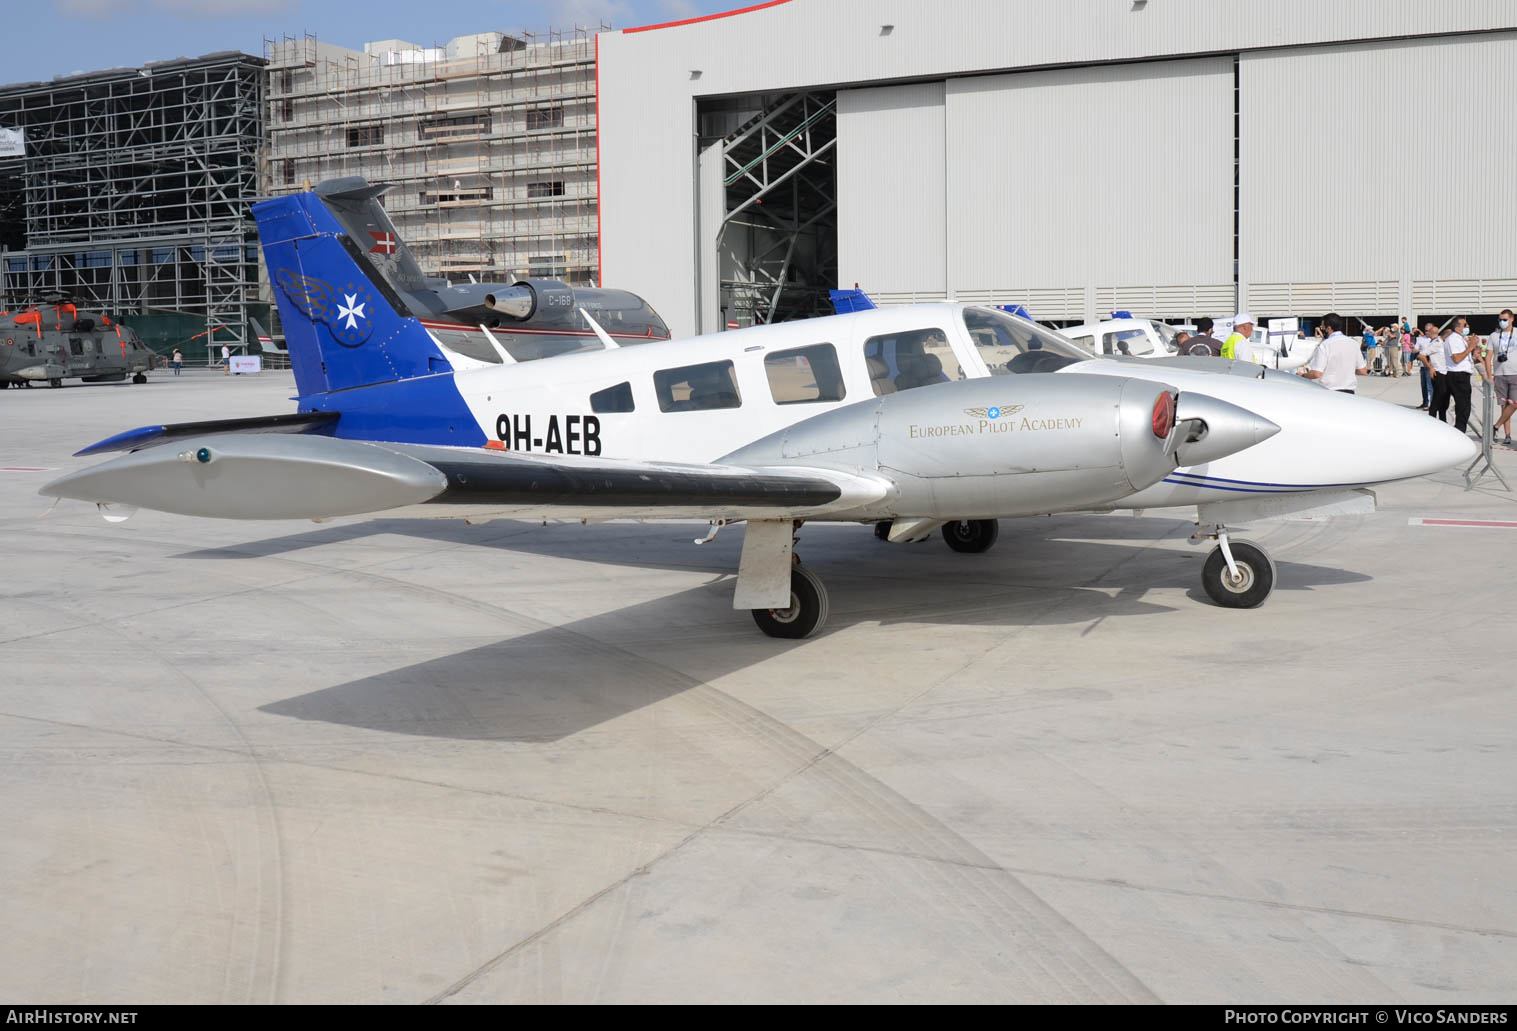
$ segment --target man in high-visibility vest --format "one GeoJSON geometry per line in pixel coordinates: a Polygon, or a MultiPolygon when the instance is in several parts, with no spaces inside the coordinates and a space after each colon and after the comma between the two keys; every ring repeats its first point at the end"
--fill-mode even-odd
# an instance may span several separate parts
{"type": "Polygon", "coordinates": [[[1254,329],[1253,317],[1247,313],[1240,313],[1235,316],[1233,331],[1222,344],[1221,357],[1228,359],[1252,360],[1252,350],[1249,343],[1254,329]]]}

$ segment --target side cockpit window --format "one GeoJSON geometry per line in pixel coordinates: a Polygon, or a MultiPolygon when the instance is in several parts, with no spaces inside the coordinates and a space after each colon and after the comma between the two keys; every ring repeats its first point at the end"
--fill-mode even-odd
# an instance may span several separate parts
{"type": "Polygon", "coordinates": [[[978,354],[993,375],[1053,372],[1077,361],[1090,359],[1091,355],[1083,351],[1071,341],[1030,321],[991,308],[967,307],[963,309],[963,319],[978,354]]]}
{"type": "Polygon", "coordinates": [[[874,394],[878,396],[938,383],[960,380],[967,377],[941,329],[930,328],[871,337],[864,344],[864,354],[874,394]]]}
{"type": "Polygon", "coordinates": [[[835,348],[830,343],[811,346],[777,352],[764,356],[764,367],[773,400],[780,405],[843,401],[846,392],[835,348]]]}
{"type": "Polygon", "coordinates": [[[738,408],[742,404],[732,361],[722,361],[659,371],[654,374],[655,392],[662,412],[689,412],[738,408]]]}
{"type": "Polygon", "coordinates": [[[590,397],[591,411],[597,414],[622,413],[632,413],[635,408],[630,382],[624,382],[594,393],[590,397]]]}

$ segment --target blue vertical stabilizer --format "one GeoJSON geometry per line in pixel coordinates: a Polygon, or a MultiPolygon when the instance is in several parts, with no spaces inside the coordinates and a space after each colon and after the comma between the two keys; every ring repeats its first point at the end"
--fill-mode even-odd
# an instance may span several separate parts
{"type": "Polygon", "coordinates": [[[864,291],[857,288],[849,290],[830,290],[830,297],[836,314],[846,314],[861,311],[877,309],[877,307],[864,291]]]}
{"type": "Polygon", "coordinates": [[[451,364],[419,321],[414,317],[314,193],[306,192],[264,201],[252,206],[273,290],[280,311],[297,386],[302,396],[453,371],[451,364]]]}

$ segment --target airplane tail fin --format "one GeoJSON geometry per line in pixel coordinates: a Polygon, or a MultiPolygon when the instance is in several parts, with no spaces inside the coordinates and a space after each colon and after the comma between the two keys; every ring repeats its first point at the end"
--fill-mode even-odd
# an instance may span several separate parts
{"type": "Polygon", "coordinates": [[[396,290],[404,292],[424,290],[429,287],[419,265],[389,218],[378,198],[390,189],[390,184],[373,185],[361,177],[346,177],[319,182],[312,190],[369,259],[375,270],[396,290]]]}
{"type": "Polygon", "coordinates": [[[877,306],[867,294],[856,285],[852,290],[830,290],[830,297],[836,314],[844,314],[875,309],[877,306]]]}
{"type": "Polygon", "coordinates": [[[386,278],[376,268],[367,251],[335,216],[318,192],[304,192],[259,202],[253,209],[298,388],[302,396],[453,371],[454,366],[386,278]]]}

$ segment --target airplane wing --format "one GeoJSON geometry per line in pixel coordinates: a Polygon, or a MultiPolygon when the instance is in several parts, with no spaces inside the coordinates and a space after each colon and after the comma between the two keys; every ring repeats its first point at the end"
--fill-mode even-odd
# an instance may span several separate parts
{"type": "Polygon", "coordinates": [[[884,497],[890,485],[882,479],[823,470],[619,461],[577,457],[516,454],[497,449],[363,442],[289,431],[180,436],[52,481],[39,491],[47,496],[205,517],[253,519],[320,519],[381,512],[421,505],[438,507],[415,515],[459,514],[563,519],[690,518],[717,520],[804,518],[848,510],[884,497]]]}

